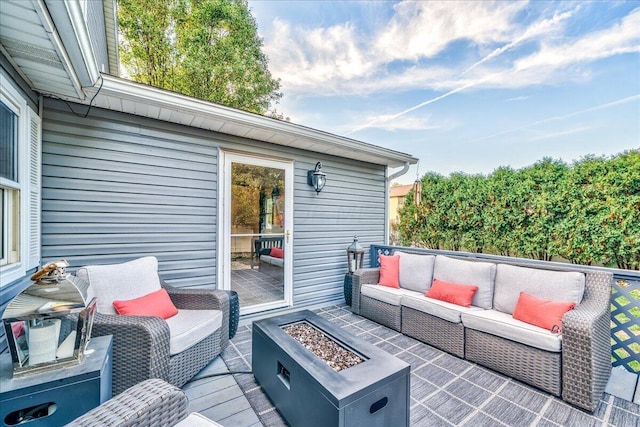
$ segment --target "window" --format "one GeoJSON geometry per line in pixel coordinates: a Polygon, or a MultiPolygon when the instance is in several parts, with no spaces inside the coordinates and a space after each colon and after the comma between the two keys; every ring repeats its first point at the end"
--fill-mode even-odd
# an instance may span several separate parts
{"type": "Polygon", "coordinates": [[[2,71],[0,77],[3,83],[0,87],[0,240],[0,286],[4,286],[24,276],[28,270],[38,266],[40,253],[40,117],[27,105],[27,101],[20,91],[12,85],[12,79],[2,71]]]}
{"type": "Polygon", "coordinates": [[[18,149],[17,132],[18,117],[8,106],[0,101],[0,177],[2,181],[0,188],[0,201],[2,208],[2,219],[0,223],[2,242],[0,249],[0,266],[14,263],[19,261],[19,220],[17,216],[19,212],[19,188],[17,172],[18,149]]]}

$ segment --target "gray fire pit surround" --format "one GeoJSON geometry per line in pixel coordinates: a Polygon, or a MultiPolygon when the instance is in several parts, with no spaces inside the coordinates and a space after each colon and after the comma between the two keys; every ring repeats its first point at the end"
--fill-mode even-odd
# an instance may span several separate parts
{"type": "Polygon", "coordinates": [[[252,368],[257,381],[289,424],[293,426],[409,426],[410,365],[367,342],[346,332],[307,310],[297,312],[253,322],[252,359],[252,368]],[[282,326],[303,321],[310,323],[341,345],[363,357],[365,361],[347,369],[337,372],[316,355],[312,353],[283,330],[282,326]]]}

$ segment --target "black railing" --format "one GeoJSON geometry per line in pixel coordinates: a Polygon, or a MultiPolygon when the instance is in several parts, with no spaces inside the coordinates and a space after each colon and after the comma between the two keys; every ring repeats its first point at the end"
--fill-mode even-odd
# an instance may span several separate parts
{"type": "MultiPolygon", "coordinates": [[[[630,372],[640,373],[640,271],[579,265],[581,269],[612,272],[614,277],[611,302],[611,340],[612,354],[611,358],[613,366],[622,366],[630,372]]],[[[458,256],[497,262],[501,260],[513,260],[513,258],[489,254],[461,252],[456,251],[415,248],[385,245],[370,245],[370,267],[379,267],[378,255],[390,255],[393,250],[402,250],[410,252],[458,256]]],[[[551,262],[531,259],[517,258],[524,264],[532,266],[542,266],[546,265],[567,266],[567,263],[551,262]]]]}

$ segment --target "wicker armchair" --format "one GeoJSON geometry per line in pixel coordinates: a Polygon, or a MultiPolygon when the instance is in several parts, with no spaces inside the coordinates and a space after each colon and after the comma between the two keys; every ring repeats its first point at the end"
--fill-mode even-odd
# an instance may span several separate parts
{"type": "Polygon", "coordinates": [[[67,427],[121,427],[136,426],[141,427],[164,426],[172,426],[187,417],[188,400],[183,391],[159,379],[149,379],[130,388],[68,424],[67,427]]]}
{"type": "MultiPolygon", "coordinates": [[[[136,316],[112,314],[105,314],[104,302],[102,311],[98,295],[98,307],[94,320],[92,336],[113,335],[113,369],[112,394],[116,395],[136,384],[150,378],[160,378],[179,388],[222,352],[228,343],[229,331],[229,298],[226,291],[174,288],[159,278],[160,286],[166,290],[177,309],[193,312],[197,310],[207,310],[207,314],[217,310],[222,313],[221,324],[217,329],[207,330],[200,340],[177,354],[171,354],[169,322],[159,317],[136,316]]],[[[78,276],[88,280],[92,288],[96,288],[86,270],[93,267],[83,267],[84,271],[78,270],[78,276]]]]}

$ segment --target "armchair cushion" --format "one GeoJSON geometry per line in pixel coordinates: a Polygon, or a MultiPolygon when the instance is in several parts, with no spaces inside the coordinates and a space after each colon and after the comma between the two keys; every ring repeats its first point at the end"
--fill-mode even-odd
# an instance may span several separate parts
{"type": "Polygon", "coordinates": [[[221,310],[194,310],[180,309],[176,315],[166,320],[170,330],[169,347],[169,352],[171,356],[175,355],[180,353],[201,341],[215,331],[221,328],[223,315],[221,310]]]}
{"type": "Polygon", "coordinates": [[[120,264],[87,266],[79,268],[76,273],[78,277],[90,283],[88,294],[89,298],[95,296],[97,300],[97,312],[105,314],[116,314],[113,304],[113,300],[129,300],[143,296],[159,290],[161,286],[158,274],[158,262],[156,258],[149,256],[120,264]]]}
{"type": "Polygon", "coordinates": [[[123,315],[154,316],[167,319],[177,314],[178,310],[172,302],[170,297],[164,288],[159,290],[135,299],[123,301],[117,300],[113,301],[114,308],[118,314],[123,315]]]}

